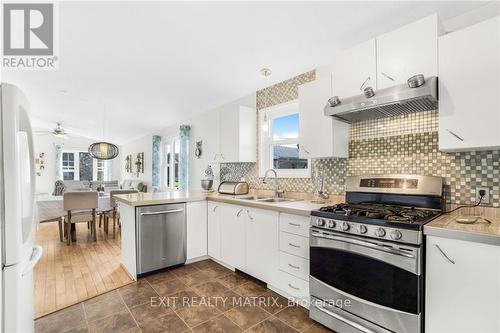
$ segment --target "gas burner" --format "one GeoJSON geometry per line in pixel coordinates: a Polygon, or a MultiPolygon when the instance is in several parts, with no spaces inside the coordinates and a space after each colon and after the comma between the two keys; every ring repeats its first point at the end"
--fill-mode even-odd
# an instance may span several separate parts
{"type": "Polygon", "coordinates": [[[377,203],[367,203],[351,204],[344,203],[340,204],[320,208],[319,211],[333,216],[346,216],[382,220],[400,223],[407,223],[424,222],[435,216],[438,212],[431,210],[420,208],[398,206],[396,205],[389,205],[377,203]]]}

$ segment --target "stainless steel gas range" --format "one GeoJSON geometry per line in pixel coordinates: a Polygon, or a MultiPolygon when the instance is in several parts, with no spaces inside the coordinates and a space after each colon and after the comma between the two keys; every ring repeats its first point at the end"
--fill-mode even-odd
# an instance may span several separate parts
{"type": "Polygon", "coordinates": [[[311,212],[310,247],[310,288],[311,298],[310,317],[337,332],[375,333],[406,332],[423,332],[424,262],[423,225],[438,216],[443,209],[441,177],[409,175],[369,175],[365,176],[346,177],[346,203],[322,208],[311,212]]]}

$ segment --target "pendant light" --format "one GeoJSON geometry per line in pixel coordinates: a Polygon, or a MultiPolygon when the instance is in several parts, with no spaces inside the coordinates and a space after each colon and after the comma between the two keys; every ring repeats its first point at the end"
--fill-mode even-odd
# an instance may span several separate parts
{"type": "MultiPolygon", "coordinates": [[[[89,147],[88,151],[93,158],[100,160],[109,160],[113,159],[117,157],[119,153],[119,148],[114,144],[103,141],[92,143],[89,147]]],[[[104,124],[106,116],[106,112],[104,110],[103,114],[102,133],[102,137],[104,141],[105,134],[105,128],[104,124]]]]}
{"type": "Polygon", "coordinates": [[[101,160],[109,160],[113,159],[117,157],[119,153],[119,148],[115,145],[111,143],[102,141],[100,142],[96,142],[90,145],[88,149],[88,151],[92,156],[93,158],[101,160]]]}

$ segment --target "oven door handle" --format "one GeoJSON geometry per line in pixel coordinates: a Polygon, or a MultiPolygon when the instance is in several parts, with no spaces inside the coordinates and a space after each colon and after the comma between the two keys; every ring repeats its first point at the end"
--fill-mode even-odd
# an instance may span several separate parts
{"type": "Polygon", "coordinates": [[[367,333],[376,333],[376,332],[363,326],[348,319],[323,307],[319,305],[315,305],[318,310],[346,324],[347,325],[352,327],[362,332],[367,333]]]}
{"type": "Polygon", "coordinates": [[[315,237],[338,241],[347,243],[366,247],[378,250],[384,252],[405,257],[410,258],[415,258],[415,256],[404,251],[391,248],[387,248],[378,244],[374,242],[339,236],[322,233],[315,230],[311,230],[311,234],[315,237]]]}

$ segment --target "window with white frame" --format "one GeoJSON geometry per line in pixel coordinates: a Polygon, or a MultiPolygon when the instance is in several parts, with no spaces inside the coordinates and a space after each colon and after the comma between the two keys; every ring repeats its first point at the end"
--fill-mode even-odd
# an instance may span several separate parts
{"type": "Polygon", "coordinates": [[[107,160],[96,160],[96,176],[95,178],[99,181],[104,181],[109,180],[109,168],[108,164],[111,162],[107,160]]]}
{"type": "Polygon", "coordinates": [[[110,175],[111,161],[94,159],[87,151],[71,150],[66,150],[62,152],[61,167],[63,178],[63,180],[109,181],[110,175]]]}
{"type": "Polygon", "coordinates": [[[259,112],[259,175],[263,177],[267,169],[275,169],[279,178],[306,178],[310,177],[310,160],[299,157],[300,146],[299,123],[300,118],[298,106],[298,102],[296,100],[265,109],[259,112]]]}
{"type": "Polygon", "coordinates": [[[75,159],[75,153],[73,152],[63,152],[62,155],[62,170],[63,180],[76,180],[78,179],[78,175],[76,174],[75,159]]]}
{"type": "Polygon", "coordinates": [[[179,137],[176,137],[165,140],[163,158],[163,166],[162,187],[166,190],[175,190],[179,189],[179,164],[180,142],[179,137]]]}

